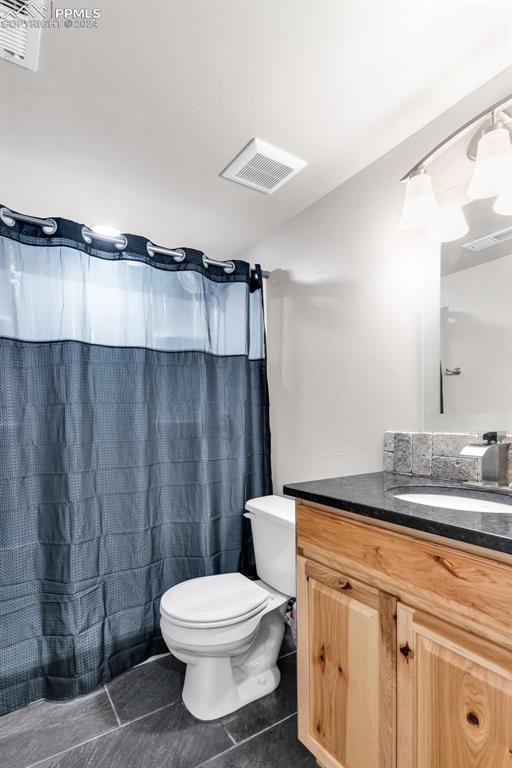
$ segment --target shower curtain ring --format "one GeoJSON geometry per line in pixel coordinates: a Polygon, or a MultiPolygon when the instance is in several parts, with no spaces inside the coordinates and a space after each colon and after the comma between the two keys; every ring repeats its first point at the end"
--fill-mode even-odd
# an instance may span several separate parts
{"type": "Polygon", "coordinates": [[[152,258],[156,255],[155,254],[163,255],[172,257],[176,263],[180,263],[184,261],[186,257],[186,253],[183,248],[174,249],[170,249],[163,247],[155,245],[149,241],[148,241],[146,246],[148,255],[152,258]]]}
{"type": "Polygon", "coordinates": [[[49,235],[53,235],[57,230],[57,224],[55,220],[50,218],[43,219],[13,212],[3,206],[0,210],[0,219],[6,226],[13,227],[17,221],[33,224],[41,227],[44,234],[49,235]]]}
{"type": "Polygon", "coordinates": [[[124,234],[118,235],[109,235],[97,233],[85,226],[83,226],[81,232],[83,239],[88,245],[92,244],[94,239],[103,240],[112,244],[115,246],[116,250],[121,251],[125,250],[128,244],[127,238],[124,234]]]}
{"type": "Polygon", "coordinates": [[[225,274],[229,274],[233,273],[236,267],[235,263],[232,261],[221,261],[209,258],[203,253],[202,258],[203,265],[206,269],[210,266],[216,266],[222,268],[225,274]]]}

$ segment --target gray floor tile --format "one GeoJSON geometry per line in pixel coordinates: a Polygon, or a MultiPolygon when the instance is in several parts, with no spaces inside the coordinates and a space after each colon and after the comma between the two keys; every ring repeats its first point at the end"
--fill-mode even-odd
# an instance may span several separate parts
{"type": "Polygon", "coordinates": [[[255,701],[234,713],[222,719],[224,726],[232,738],[237,742],[246,738],[296,712],[296,654],[292,654],[281,659],[277,662],[281,672],[281,681],[277,689],[269,695],[255,701]]]}
{"type": "Polygon", "coordinates": [[[123,724],[143,715],[148,714],[166,705],[180,701],[185,671],[185,665],[173,656],[169,655],[135,667],[116,678],[107,686],[108,690],[120,719],[123,724]]]}
{"type": "Polygon", "coordinates": [[[67,702],[58,703],[42,700],[0,718],[0,763],[7,768],[22,768],[112,729],[117,725],[113,711],[104,689],[97,693],[67,702]]]}
{"type": "Polygon", "coordinates": [[[232,743],[219,723],[203,723],[196,720],[188,713],[182,704],[178,703],[167,707],[118,729],[111,733],[82,745],[64,754],[45,761],[37,768],[193,768],[210,757],[218,754],[228,748],[232,743]]]}
{"type": "Polygon", "coordinates": [[[203,768],[317,768],[316,759],[299,742],[296,735],[297,728],[296,717],[294,716],[231,750],[207,762],[203,768]]]}

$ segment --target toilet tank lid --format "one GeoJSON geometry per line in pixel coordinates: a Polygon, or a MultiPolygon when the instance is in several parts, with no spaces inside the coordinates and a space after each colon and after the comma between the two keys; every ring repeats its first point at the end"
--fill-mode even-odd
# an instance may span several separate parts
{"type": "Polygon", "coordinates": [[[246,510],[257,516],[262,516],[270,518],[277,522],[284,524],[290,527],[295,527],[295,504],[293,500],[275,495],[270,495],[252,499],[246,502],[246,510]]]}

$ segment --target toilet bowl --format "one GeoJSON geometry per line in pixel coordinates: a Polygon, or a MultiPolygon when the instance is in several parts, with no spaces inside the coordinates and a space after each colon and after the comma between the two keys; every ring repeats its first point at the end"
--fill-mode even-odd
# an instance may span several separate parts
{"type": "Polygon", "coordinates": [[[163,595],[160,606],[162,635],[170,651],[187,665],[182,698],[189,711],[199,720],[211,720],[227,715],[254,700],[271,693],[279,684],[280,676],[277,660],[284,632],[286,605],[295,592],[295,517],[293,501],[276,496],[269,496],[249,501],[246,506],[252,527],[257,571],[261,580],[253,581],[238,573],[223,574],[192,579],[175,586],[163,595]]]}

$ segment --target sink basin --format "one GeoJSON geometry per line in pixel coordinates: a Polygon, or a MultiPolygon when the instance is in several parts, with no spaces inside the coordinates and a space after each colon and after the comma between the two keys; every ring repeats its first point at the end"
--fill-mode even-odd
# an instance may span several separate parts
{"type": "Polygon", "coordinates": [[[512,505],[508,503],[504,503],[481,498],[477,498],[470,496],[465,496],[459,492],[456,494],[433,493],[423,492],[419,493],[409,492],[394,493],[396,499],[400,500],[431,507],[438,507],[469,512],[500,514],[512,514],[512,505]]]}

